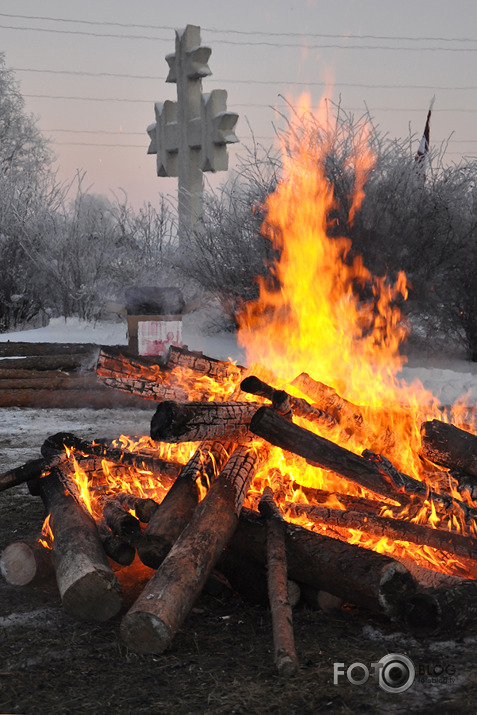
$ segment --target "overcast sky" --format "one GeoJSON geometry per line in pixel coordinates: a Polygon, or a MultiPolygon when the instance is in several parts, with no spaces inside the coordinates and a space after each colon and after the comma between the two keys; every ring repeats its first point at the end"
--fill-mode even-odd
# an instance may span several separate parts
{"type": "MultiPolygon", "coordinates": [[[[154,120],[154,102],[175,98],[176,85],[164,83],[168,68],[164,55],[174,52],[174,29],[193,24],[201,27],[202,44],[212,49],[209,65],[213,75],[203,80],[203,91],[227,89],[229,109],[240,114],[236,132],[241,141],[230,150],[230,167],[251,141],[251,135],[265,146],[272,144],[278,113],[287,111],[283,96],[291,101],[307,90],[315,106],[323,94],[327,77],[333,77],[333,98],[360,117],[367,106],[380,130],[392,137],[421,136],[430,100],[436,95],[431,127],[431,144],[437,146],[448,140],[447,160],[458,162],[464,156],[477,156],[477,2],[470,0],[239,0],[134,0],[2,0],[0,7],[0,51],[4,52],[7,66],[14,69],[29,112],[38,117],[38,125],[52,141],[60,178],[71,179],[78,170],[86,172],[86,183],[92,191],[110,196],[124,190],[135,207],[176,190],[174,181],[155,177],[155,158],[146,154],[149,143],[145,128],[154,120]]],[[[227,179],[224,171],[212,178],[215,182],[227,179]]]]}

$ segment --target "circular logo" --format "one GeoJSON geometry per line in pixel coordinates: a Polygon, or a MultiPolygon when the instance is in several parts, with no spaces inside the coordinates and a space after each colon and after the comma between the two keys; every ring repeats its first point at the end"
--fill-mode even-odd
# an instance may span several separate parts
{"type": "Polygon", "coordinates": [[[378,677],[380,687],[387,692],[392,693],[399,693],[404,692],[410,688],[414,681],[415,677],[415,667],[411,659],[406,656],[398,654],[388,654],[378,661],[379,672],[378,677]]]}

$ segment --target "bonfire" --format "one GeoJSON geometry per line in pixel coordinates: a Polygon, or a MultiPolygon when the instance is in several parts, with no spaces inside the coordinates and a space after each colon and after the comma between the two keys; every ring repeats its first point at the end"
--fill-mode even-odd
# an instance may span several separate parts
{"type": "MultiPolygon", "coordinates": [[[[283,675],[296,672],[290,600],[294,591],[315,604],[351,602],[414,628],[436,633],[467,626],[477,618],[475,518],[477,507],[472,498],[472,480],[477,474],[475,412],[458,406],[443,406],[418,383],[407,385],[399,376],[405,360],[399,351],[408,331],[399,307],[407,297],[407,278],[401,273],[395,282],[371,275],[346,238],[330,236],[329,218],[336,202],[325,172],[326,140],[312,144],[298,128],[292,133],[293,151],[284,153],[283,179],[266,201],[263,232],[273,244],[277,257],[269,278],[259,280],[259,297],[241,310],[238,338],[247,355],[247,367],[172,346],[165,361],[136,356],[117,350],[101,349],[96,368],[100,382],[151,401],[151,434],[89,443],[77,436],[60,432],[44,441],[41,458],[1,476],[1,488],[24,481],[43,499],[48,514],[42,534],[22,559],[12,543],[1,557],[5,577],[26,583],[43,571],[40,562],[53,562],[63,605],[74,616],[102,621],[118,615],[122,608],[120,578],[112,563],[149,569],[147,585],[121,620],[120,636],[132,651],[158,653],[167,648],[205,584],[221,573],[237,590],[251,588],[249,575],[267,567],[277,667],[283,675]],[[28,575],[14,575],[22,560],[28,575]]],[[[352,159],[355,181],[348,219],[351,223],[364,197],[363,188],[375,161],[363,131],[352,159]]]]}

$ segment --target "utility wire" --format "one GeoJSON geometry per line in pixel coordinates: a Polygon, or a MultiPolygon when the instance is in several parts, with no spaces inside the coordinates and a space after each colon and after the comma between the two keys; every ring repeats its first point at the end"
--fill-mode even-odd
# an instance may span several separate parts
{"type": "MultiPolygon", "coordinates": [[[[45,133],[63,133],[97,135],[97,134],[112,136],[138,136],[145,137],[147,131],[140,132],[113,130],[91,130],[79,129],[57,128],[48,128],[40,130],[45,133]]],[[[477,144],[477,139],[454,139],[452,136],[452,144],[474,143],[477,144]]],[[[275,137],[269,136],[254,136],[255,139],[264,140],[271,140],[275,137]]],[[[443,140],[434,138],[433,143],[438,144],[448,139],[443,140]]],[[[241,137],[243,139],[247,139],[252,138],[252,135],[241,137]]]]}
{"type": "MultiPolygon", "coordinates": [[[[146,104],[155,104],[151,99],[138,99],[114,97],[100,97],[61,95],[31,94],[23,94],[23,97],[30,98],[71,100],[101,102],[137,103],[146,104]]],[[[423,110],[422,106],[413,108],[409,107],[361,107],[343,107],[344,111],[350,111],[363,112],[367,108],[371,112],[375,111],[384,112],[397,112],[401,113],[406,112],[421,113],[423,110]]],[[[251,108],[286,109],[287,107],[296,108],[298,105],[288,104],[276,104],[272,106],[270,103],[232,103],[229,108],[242,108],[247,109],[251,108]]],[[[471,109],[455,107],[451,108],[441,108],[432,111],[437,114],[440,113],[458,112],[462,113],[476,113],[477,109],[471,109]]],[[[311,106],[310,110],[317,109],[317,107],[311,106]]]]}
{"type": "MultiPolygon", "coordinates": [[[[472,53],[477,52],[477,47],[444,47],[440,46],[430,47],[394,47],[387,45],[358,45],[346,44],[342,45],[334,43],[326,44],[306,44],[307,49],[326,49],[395,51],[424,52],[457,52],[472,53]]],[[[161,41],[170,42],[170,37],[161,37],[146,35],[136,35],[109,33],[101,33],[88,31],[30,27],[26,26],[22,27],[16,26],[0,25],[0,28],[18,31],[29,31],[46,33],[63,34],[104,38],[112,38],[132,40],[161,41]]],[[[213,43],[237,46],[261,47],[296,48],[303,49],[303,43],[259,41],[258,42],[241,40],[241,41],[215,39],[213,43]]]]}
{"type": "MultiPolygon", "coordinates": [[[[110,77],[132,79],[160,81],[165,81],[165,76],[142,75],[123,73],[99,72],[47,69],[11,67],[14,72],[37,73],[93,77],[110,77]]],[[[455,86],[421,85],[393,84],[374,84],[350,82],[351,83],[340,82],[335,85],[337,87],[356,88],[375,89],[408,89],[442,91],[473,91],[477,90],[477,85],[455,86]]],[[[288,85],[307,86],[319,86],[323,87],[327,86],[327,82],[317,81],[313,81],[309,82],[292,80],[288,81],[284,80],[231,79],[224,78],[216,79],[209,77],[207,82],[214,82],[231,84],[264,85],[275,85],[284,86],[288,85]]]]}
{"type": "MultiPolygon", "coordinates": [[[[220,34],[231,34],[251,36],[280,37],[295,37],[304,39],[308,37],[340,39],[344,40],[353,39],[400,41],[420,42],[424,41],[457,42],[477,43],[477,38],[470,38],[462,37],[452,38],[440,36],[436,37],[416,36],[391,36],[381,35],[313,33],[307,32],[300,33],[294,32],[281,32],[252,30],[244,31],[235,29],[201,28],[205,32],[220,34]]],[[[0,16],[19,19],[36,20],[73,24],[79,24],[95,26],[102,26],[159,30],[175,31],[175,27],[164,25],[158,25],[114,22],[115,21],[94,21],[52,17],[53,16],[41,16],[23,15],[0,12],[0,16]]]]}

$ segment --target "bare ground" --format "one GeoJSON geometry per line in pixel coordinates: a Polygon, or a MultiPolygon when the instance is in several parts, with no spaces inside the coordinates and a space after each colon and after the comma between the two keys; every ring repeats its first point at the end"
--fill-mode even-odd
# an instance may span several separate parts
{"type": "MultiPolygon", "coordinates": [[[[268,609],[245,601],[235,593],[227,591],[219,596],[203,593],[176,636],[169,651],[160,655],[138,655],[128,650],[119,639],[120,616],[105,624],[80,622],[64,614],[54,577],[39,586],[11,587],[0,576],[0,713],[41,714],[165,713],[171,715],[206,713],[309,715],[316,713],[477,713],[477,633],[473,631],[448,640],[414,638],[398,626],[350,605],[332,614],[299,605],[294,612],[294,628],[300,669],[296,677],[286,680],[275,674],[272,651],[271,618],[268,609]],[[368,665],[391,653],[409,656],[416,667],[417,679],[405,693],[386,692],[373,676],[364,685],[353,685],[344,677],[333,683],[334,662],[368,665]]],[[[58,430],[72,431],[84,437],[116,437],[122,432],[141,433],[150,416],[124,410],[108,411],[18,410],[0,410],[0,472],[38,455],[43,439],[58,430]]],[[[40,529],[44,517],[41,501],[29,495],[25,485],[0,493],[0,549],[40,529]]],[[[133,566],[119,574],[124,586],[124,611],[139,593],[149,573],[133,566]]]]}

